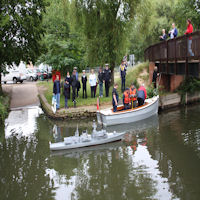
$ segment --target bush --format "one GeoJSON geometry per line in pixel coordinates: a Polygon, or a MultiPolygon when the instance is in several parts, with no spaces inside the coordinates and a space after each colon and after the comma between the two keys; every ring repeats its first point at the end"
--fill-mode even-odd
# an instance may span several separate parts
{"type": "Polygon", "coordinates": [[[193,93],[197,91],[200,91],[200,79],[192,77],[188,77],[190,78],[187,78],[182,82],[178,88],[178,94],[179,92],[182,96],[187,93],[193,93]]]}
{"type": "Polygon", "coordinates": [[[5,95],[1,95],[3,96],[0,96],[0,120],[3,120],[7,117],[9,108],[9,97],[5,95]]]}

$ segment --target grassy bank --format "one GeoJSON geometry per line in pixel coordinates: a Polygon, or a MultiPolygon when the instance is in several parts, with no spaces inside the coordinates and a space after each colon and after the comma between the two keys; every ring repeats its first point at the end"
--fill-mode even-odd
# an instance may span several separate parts
{"type": "Polygon", "coordinates": [[[8,115],[9,108],[9,104],[10,100],[9,96],[5,95],[7,94],[2,94],[0,97],[0,121],[4,120],[8,115]]]}
{"type": "MultiPolygon", "coordinates": [[[[87,83],[87,99],[83,98],[82,97],[82,87],[79,91],[79,96],[80,97],[76,98],[77,106],[81,106],[96,105],[97,101],[97,99],[95,98],[91,98],[91,93],[89,83],[87,83]]],[[[49,104],[51,104],[52,100],[53,88],[53,82],[51,81],[47,82],[43,81],[44,82],[39,82],[38,85],[43,86],[46,88],[44,94],[49,104]]],[[[109,103],[111,102],[111,98],[112,88],[111,86],[110,89],[109,93],[110,93],[108,98],[105,97],[105,87],[104,90],[104,97],[100,99],[100,102],[103,103],[109,103]]],[[[62,109],[65,105],[65,101],[63,93],[63,90],[61,90],[60,105],[60,106],[62,109]]],[[[69,107],[73,107],[72,96],[72,88],[71,91],[71,95],[69,100],[68,101],[68,105],[69,107]]],[[[96,97],[100,96],[99,95],[99,87],[98,85],[96,93],[96,97]]]]}
{"type": "MultiPolygon", "coordinates": [[[[145,71],[148,72],[148,63],[141,63],[132,68],[128,69],[126,79],[126,86],[129,87],[133,81],[138,88],[138,78],[140,78],[145,81],[148,80],[148,74],[143,75],[142,73],[145,71]]],[[[77,106],[81,106],[96,105],[97,101],[96,98],[91,98],[91,93],[89,83],[89,81],[87,81],[87,94],[88,98],[87,99],[83,99],[82,96],[82,88],[80,89],[79,94],[79,98],[76,98],[77,104],[77,106]]],[[[38,82],[38,85],[46,88],[44,94],[49,104],[51,104],[53,91],[53,82],[51,81],[48,82],[44,81],[42,82],[38,82]]],[[[103,98],[100,98],[100,103],[111,104],[112,100],[111,94],[112,96],[112,90],[113,86],[110,87],[109,96],[107,99],[105,96],[105,85],[103,89],[104,93],[103,98]]],[[[120,96],[120,98],[122,98],[121,87],[121,80],[119,77],[119,72],[116,72],[115,75],[115,83],[116,81],[119,85],[118,91],[120,96]]],[[[61,91],[61,95],[60,106],[62,109],[65,105],[65,101],[64,98],[63,91],[61,91]]],[[[72,96],[72,89],[71,91],[71,98],[68,102],[68,106],[71,107],[73,107],[72,96]]],[[[97,86],[96,95],[97,98],[99,95],[99,86],[97,86]]],[[[88,79],[89,78],[89,74],[87,74],[88,79]]],[[[81,77],[81,74],[79,74],[79,77],[81,77]]]]}

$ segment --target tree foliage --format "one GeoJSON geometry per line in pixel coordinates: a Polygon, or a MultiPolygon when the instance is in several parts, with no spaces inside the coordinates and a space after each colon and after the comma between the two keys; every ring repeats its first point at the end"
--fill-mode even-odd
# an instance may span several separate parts
{"type": "Polygon", "coordinates": [[[138,0],[120,0],[116,1],[110,0],[104,1],[106,0],[84,0],[75,0],[77,9],[76,12],[77,20],[80,26],[82,26],[85,38],[86,57],[88,65],[92,66],[96,66],[101,65],[106,62],[110,63],[111,67],[111,70],[113,70],[116,64],[119,63],[122,58],[126,52],[127,43],[127,39],[129,32],[129,23],[133,18],[136,7],[138,0]]]}
{"type": "MultiPolygon", "coordinates": [[[[37,58],[40,53],[40,46],[39,42],[41,38],[43,31],[41,24],[42,16],[45,8],[45,4],[44,0],[17,0],[13,1],[7,0],[1,0],[0,25],[1,23],[0,32],[0,74],[5,71],[6,65],[12,65],[12,63],[19,64],[20,60],[28,62],[30,61],[34,62],[37,58]]],[[[0,79],[0,85],[1,83],[1,77],[0,79]]],[[[0,89],[1,91],[1,84],[0,89]]]]}
{"type": "Polygon", "coordinates": [[[43,25],[46,31],[46,33],[43,38],[43,43],[46,47],[46,51],[40,57],[38,62],[43,62],[50,65],[55,69],[60,70],[64,74],[67,70],[71,71],[74,66],[81,68],[83,64],[83,56],[84,50],[82,45],[81,37],[81,33],[77,31],[75,32],[72,27],[74,25],[70,21],[72,18],[72,12],[73,5],[67,0],[52,0],[48,7],[47,7],[45,16],[43,21],[43,25]]]}

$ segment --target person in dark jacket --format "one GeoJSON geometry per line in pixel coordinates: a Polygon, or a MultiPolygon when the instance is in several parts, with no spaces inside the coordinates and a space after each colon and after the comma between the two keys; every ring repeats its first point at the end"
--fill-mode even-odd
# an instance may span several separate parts
{"type": "Polygon", "coordinates": [[[76,72],[74,69],[71,77],[72,92],[72,101],[75,102],[76,94],[77,83],[76,76],[76,72]]]}
{"type": "Polygon", "coordinates": [[[68,99],[70,91],[70,85],[68,81],[66,80],[64,84],[64,89],[65,103],[65,107],[67,110],[68,106],[68,99]]]}
{"type": "Polygon", "coordinates": [[[120,70],[121,82],[121,90],[123,93],[125,89],[126,75],[126,65],[124,61],[122,59],[122,62],[120,66],[120,70]]]}
{"type": "Polygon", "coordinates": [[[99,90],[99,97],[103,97],[103,86],[104,76],[101,66],[99,69],[98,76],[99,90]]]}
{"type": "MultiPolygon", "coordinates": [[[[67,75],[65,79],[65,82],[66,80],[69,84],[71,86],[71,77],[69,72],[68,70],[67,75]]],[[[68,97],[67,95],[68,101],[70,99],[71,89],[71,87],[70,88],[69,86],[68,97]]]]}
{"type": "Polygon", "coordinates": [[[106,93],[106,97],[110,96],[109,95],[109,89],[111,81],[111,69],[110,71],[109,66],[110,65],[106,64],[105,65],[106,69],[105,67],[103,74],[104,74],[105,87],[106,93]]]}
{"type": "Polygon", "coordinates": [[[61,85],[60,84],[59,75],[56,75],[56,80],[54,81],[53,88],[53,94],[55,95],[56,99],[56,109],[59,109],[60,107],[60,91],[61,85]]]}
{"type": "Polygon", "coordinates": [[[114,86],[112,93],[112,100],[113,108],[113,112],[116,112],[117,110],[118,100],[119,102],[119,96],[117,91],[118,85],[119,84],[115,83],[114,86]]]}
{"type": "Polygon", "coordinates": [[[82,72],[83,73],[82,76],[82,80],[83,94],[83,98],[87,98],[87,77],[84,69],[82,72]]]}
{"type": "Polygon", "coordinates": [[[167,38],[167,36],[165,32],[165,29],[162,29],[162,35],[160,37],[160,41],[165,41],[167,38]]]}
{"type": "Polygon", "coordinates": [[[158,70],[156,65],[154,68],[154,70],[152,80],[152,82],[154,86],[155,89],[157,87],[156,82],[157,82],[157,78],[159,75],[158,70]]]}

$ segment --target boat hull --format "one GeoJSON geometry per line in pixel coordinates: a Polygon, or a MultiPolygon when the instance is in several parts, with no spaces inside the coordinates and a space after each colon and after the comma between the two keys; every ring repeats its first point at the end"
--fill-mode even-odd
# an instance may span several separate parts
{"type": "Polygon", "coordinates": [[[50,150],[54,151],[59,150],[65,150],[70,149],[81,148],[93,146],[100,145],[113,142],[121,140],[124,137],[122,136],[126,133],[122,132],[124,133],[115,133],[114,135],[109,133],[107,138],[99,138],[98,140],[98,138],[91,140],[93,141],[88,142],[84,142],[72,144],[67,145],[63,142],[54,143],[50,144],[50,150]]]}
{"type": "Polygon", "coordinates": [[[98,111],[97,114],[97,119],[98,123],[102,124],[105,126],[121,124],[139,121],[150,117],[158,113],[159,96],[157,96],[146,100],[147,104],[140,108],[132,110],[131,109],[127,111],[119,112],[113,112],[111,113],[108,109],[103,111],[98,111]]]}

